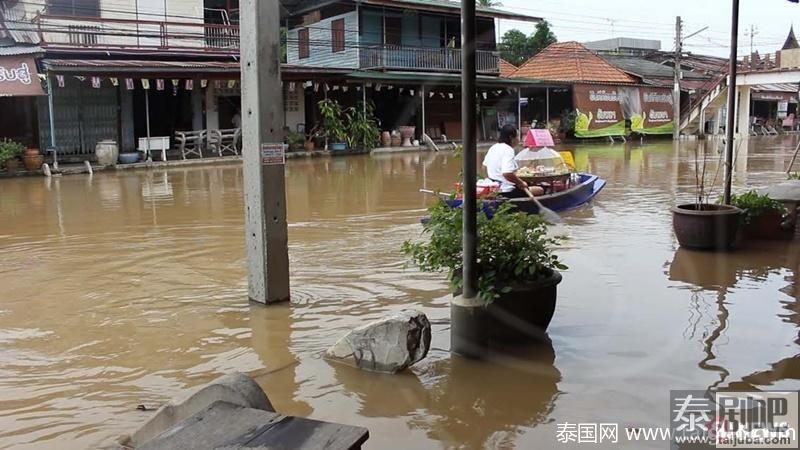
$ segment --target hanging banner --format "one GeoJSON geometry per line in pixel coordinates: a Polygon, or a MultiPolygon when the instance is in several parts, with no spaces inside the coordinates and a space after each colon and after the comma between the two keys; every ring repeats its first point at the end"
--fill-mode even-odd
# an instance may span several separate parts
{"type": "Polygon", "coordinates": [[[625,134],[625,120],[620,101],[620,97],[616,86],[590,85],[574,85],[573,90],[573,101],[576,109],[575,128],[575,136],[579,138],[585,138],[615,136],[621,136],[625,134]]]}
{"type": "Polygon", "coordinates": [[[631,131],[641,134],[657,135],[661,134],[666,135],[671,135],[674,129],[673,118],[673,97],[672,90],[666,88],[640,87],[641,104],[642,110],[635,114],[631,118],[631,131]]]}

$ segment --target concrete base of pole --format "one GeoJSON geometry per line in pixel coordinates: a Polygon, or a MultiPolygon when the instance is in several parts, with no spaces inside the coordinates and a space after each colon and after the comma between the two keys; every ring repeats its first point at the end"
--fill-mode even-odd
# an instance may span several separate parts
{"type": "Polygon", "coordinates": [[[483,302],[476,299],[466,299],[461,296],[456,296],[451,303],[451,352],[469,358],[481,359],[485,357],[488,351],[489,339],[489,321],[488,311],[483,302]]]}

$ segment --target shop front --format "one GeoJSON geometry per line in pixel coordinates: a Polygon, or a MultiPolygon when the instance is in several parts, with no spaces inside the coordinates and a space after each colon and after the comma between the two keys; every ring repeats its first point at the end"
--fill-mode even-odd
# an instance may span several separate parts
{"type": "Polygon", "coordinates": [[[37,116],[37,99],[45,95],[33,56],[29,55],[21,55],[19,56],[0,56],[0,118],[0,139],[9,139],[21,143],[27,147],[33,148],[38,147],[39,143],[37,116]]]}

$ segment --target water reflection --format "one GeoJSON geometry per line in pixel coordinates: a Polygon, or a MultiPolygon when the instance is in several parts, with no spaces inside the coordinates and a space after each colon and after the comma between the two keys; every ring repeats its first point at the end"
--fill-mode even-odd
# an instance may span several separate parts
{"type": "Polygon", "coordinates": [[[367,374],[340,364],[335,365],[336,378],[347,390],[356,394],[360,401],[360,414],[369,417],[408,417],[408,424],[413,429],[424,430],[429,437],[448,448],[512,448],[517,436],[525,430],[547,421],[559,395],[558,384],[563,376],[555,366],[555,352],[550,340],[494,355],[488,361],[477,361],[459,357],[434,357],[433,361],[424,362],[412,372],[391,376],[367,374]],[[492,384],[502,384],[503,389],[492,389],[492,384]]]}

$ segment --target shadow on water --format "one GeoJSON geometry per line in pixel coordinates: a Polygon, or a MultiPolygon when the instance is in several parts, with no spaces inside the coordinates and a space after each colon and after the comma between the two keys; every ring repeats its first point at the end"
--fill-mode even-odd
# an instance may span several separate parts
{"type": "Polygon", "coordinates": [[[414,371],[395,375],[380,375],[365,373],[345,365],[335,364],[335,378],[349,391],[358,396],[361,414],[368,417],[405,417],[410,428],[425,431],[428,437],[442,443],[444,447],[479,448],[510,448],[523,430],[547,422],[559,395],[558,384],[563,376],[555,366],[555,352],[550,340],[492,354],[488,360],[479,361],[453,356],[423,361],[414,371]],[[503,389],[488,388],[489,384],[503,384],[503,389]]]}
{"type": "MultiPolygon", "coordinates": [[[[719,356],[714,352],[719,346],[719,339],[726,335],[732,318],[730,308],[736,301],[728,299],[738,291],[747,289],[753,283],[765,283],[772,277],[779,277],[784,274],[782,280],[789,283],[778,290],[789,296],[790,300],[781,300],[782,311],[778,314],[783,322],[793,324],[796,328],[800,327],[800,305],[798,301],[797,276],[800,265],[800,245],[796,242],[762,241],[743,244],[737,251],[726,253],[694,251],[682,248],[677,249],[667,271],[669,280],[688,284],[693,294],[689,322],[683,337],[695,335],[705,315],[702,309],[711,305],[704,304],[703,293],[714,293],[716,314],[710,321],[711,330],[703,332],[703,359],[697,364],[702,370],[719,373],[719,379],[708,387],[709,390],[759,390],[784,380],[800,380],[800,353],[769,364],[770,369],[758,371],[742,376],[740,380],[728,380],[732,372],[722,364],[717,362],[719,356]]],[[[759,299],[770,303],[775,298],[767,295],[759,299]]],[[[795,334],[793,344],[800,344],[800,335],[795,334]]]]}

